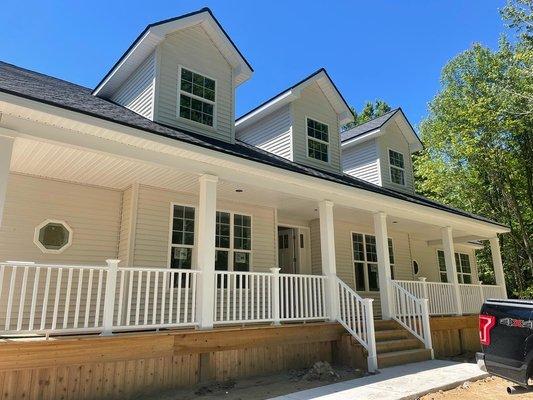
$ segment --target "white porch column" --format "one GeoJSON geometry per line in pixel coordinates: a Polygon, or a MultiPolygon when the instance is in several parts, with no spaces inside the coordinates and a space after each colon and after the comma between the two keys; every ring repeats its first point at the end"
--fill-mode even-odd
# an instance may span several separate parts
{"type": "Polygon", "coordinates": [[[330,321],[336,321],[339,309],[338,304],[336,265],[334,233],[333,202],[325,200],[319,203],[320,240],[321,244],[321,250],[322,272],[327,277],[328,287],[326,295],[326,306],[330,321]]]}
{"type": "Polygon", "coordinates": [[[505,280],[502,260],[501,255],[500,246],[498,237],[494,237],[489,239],[491,249],[491,253],[495,278],[496,284],[502,288],[502,295],[504,295],[504,298],[507,298],[506,284],[505,280]]]}
{"type": "Polygon", "coordinates": [[[378,264],[379,286],[382,311],[382,319],[391,319],[393,308],[394,310],[392,288],[390,283],[391,279],[391,272],[388,243],[388,236],[386,220],[386,214],[383,212],[378,212],[373,214],[374,224],[374,229],[376,240],[376,245],[378,264]]]}
{"type": "Polygon", "coordinates": [[[2,225],[3,215],[5,204],[9,174],[10,165],[12,153],[13,148],[14,138],[9,137],[0,135],[0,228],[2,225]]]}
{"type": "Polygon", "coordinates": [[[455,254],[452,231],[452,227],[443,227],[441,229],[443,248],[447,273],[448,282],[453,284],[454,288],[456,307],[456,311],[457,315],[462,315],[462,305],[459,286],[456,263],[455,258],[455,254]]]}
{"type": "Polygon", "coordinates": [[[201,329],[209,329],[213,327],[215,274],[215,240],[216,218],[217,188],[218,177],[211,175],[203,175],[199,178],[200,188],[199,192],[198,223],[197,267],[201,272],[199,275],[196,301],[198,322],[201,329]]]}

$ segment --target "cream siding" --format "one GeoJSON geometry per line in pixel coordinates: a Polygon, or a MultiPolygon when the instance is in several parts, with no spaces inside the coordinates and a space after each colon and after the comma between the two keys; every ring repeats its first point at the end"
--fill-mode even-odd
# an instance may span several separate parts
{"type": "MultiPolygon", "coordinates": [[[[171,220],[171,203],[197,207],[197,196],[192,194],[169,191],[140,185],[139,192],[136,234],[135,240],[134,265],[148,267],[167,267],[169,263],[169,248],[171,220]]],[[[236,203],[220,200],[217,206],[218,210],[227,210],[252,216],[252,270],[266,272],[277,265],[277,260],[275,210],[271,208],[236,203]]],[[[193,251],[193,268],[196,264],[196,255],[193,251]]]]}
{"type": "Polygon", "coordinates": [[[4,223],[0,229],[0,260],[21,261],[31,261],[42,263],[105,265],[105,259],[117,258],[122,204],[122,193],[117,191],[15,174],[10,174],[8,185],[4,223]],[[35,227],[47,219],[64,220],[73,229],[73,240],[71,246],[59,254],[44,254],[33,242],[35,227]]]}
{"type": "Polygon", "coordinates": [[[155,68],[155,51],[145,59],[145,60],[120,87],[112,96],[111,100],[149,119],[153,119],[154,113],[155,68]]]}
{"type": "Polygon", "coordinates": [[[342,149],[342,168],[344,173],[364,180],[377,185],[381,185],[381,178],[377,144],[375,138],[362,143],[346,147],[342,149]]]}
{"type": "Polygon", "coordinates": [[[158,70],[156,88],[156,109],[155,120],[161,123],[195,132],[227,141],[234,141],[234,91],[232,73],[232,68],[213,43],[200,24],[169,35],[158,47],[158,70]],[[178,117],[177,103],[178,85],[178,69],[179,65],[216,80],[216,128],[214,128],[178,117]]]}
{"type": "Polygon", "coordinates": [[[267,151],[290,160],[293,158],[292,151],[291,109],[291,105],[286,105],[250,125],[243,128],[236,127],[236,138],[267,151]]]}
{"type": "Polygon", "coordinates": [[[339,126],[337,114],[316,82],[303,89],[300,97],[292,102],[293,112],[293,160],[298,163],[304,164],[321,169],[336,172],[341,172],[340,159],[340,147],[339,126]],[[329,126],[329,163],[324,162],[307,157],[307,134],[306,117],[313,119],[326,124],[329,126]]]}
{"type": "Polygon", "coordinates": [[[391,124],[385,128],[385,134],[377,138],[379,158],[380,156],[381,174],[382,186],[400,190],[412,193],[414,192],[414,184],[412,160],[409,145],[405,138],[394,121],[391,124]],[[402,153],[404,157],[405,181],[405,186],[392,183],[390,178],[389,159],[389,149],[402,153]]]}

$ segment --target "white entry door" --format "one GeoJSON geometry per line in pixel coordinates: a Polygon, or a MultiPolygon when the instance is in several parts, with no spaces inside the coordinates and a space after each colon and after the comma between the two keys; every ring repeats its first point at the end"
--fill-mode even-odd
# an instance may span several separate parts
{"type": "Polygon", "coordinates": [[[297,252],[294,228],[279,228],[278,231],[278,256],[279,268],[281,269],[281,273],[293,274],[297,273],[297,252]]]}

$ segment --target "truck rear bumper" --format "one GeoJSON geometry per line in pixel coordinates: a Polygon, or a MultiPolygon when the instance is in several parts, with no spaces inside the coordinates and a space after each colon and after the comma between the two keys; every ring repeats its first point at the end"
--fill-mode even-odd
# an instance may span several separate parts
{"type": "Polygon", "coordinates": [[[486,366],[485,363],[485,357],[484,353],[477,352],[476,355],[476,361],[478,366],[482,371],[487,372],[486,366]]]}

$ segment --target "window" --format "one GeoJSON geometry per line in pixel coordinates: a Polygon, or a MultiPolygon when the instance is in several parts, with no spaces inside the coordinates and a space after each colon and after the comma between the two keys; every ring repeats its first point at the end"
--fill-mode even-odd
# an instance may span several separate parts
{"type": "MultiPolygon", "coordinates": [[[[170,267],[180,269],[192,269],[192,254],[195,243],[195,209],[192,207],[177,205],[173,205],[173,212],[170,257],[170,267]]],[[[177,285],[176,281],[173,285],[177,285]]]]}
{"type": "Polygon", "coordinates": [[[216,84],[214,80],[184,68],[180,68],[179,97],[179,116],[183,118],[213,127],[214,125],[214,116],[216,92],[216,84]]]}
{"type": "Polygon", "coordinates": [[[43,253],[50,253],[57,254],[61,253],[69,247],[72,243],[72,236],[73,234],[72,230],[66,222],[57,220],[46,220],[36,227],[34,235],[34,242],[43,253]]]}
{"type": "MultiPolygon", "coordinates": [[[[354,265],[356,290],[361,291],[379,291],[379,277],[377,259],[376,237],[372,235],[366,235],[358,233],[352,233],[353,255],[353,259],[354,265]]],[[[394,279],[394,252],[392,239],[388,238],[389,258],[391,266],[391,278],[394,279]]]]}
{"type": "Polygon", "coordinates": [[[415,260],[412,261],[413,275],[417,277],[420,271],[418,262],[415,260]]]}
{"type": "Polygon", "coordinates": [[[389,149],[389,158],[390,174],[391,182],[397,184],[401,185],[405,185],[404,157],[402,153],[389,149]]]}
{"type": "MultiPolygon", "coordinates": [[[[472,275],[471,268],[470,259],[468,254],[460,253],[455,253],[455,260],[457,269],[458,281],[459,283],[470,284],[472,283],[472,275]]],[[[446,270],[445,255],[443,250],[437,250],[437,256],[440,273],[441,282],[448,282],[446,270]]]]}
{"type": "Polygon", "coordinates": [[[216,235],[215,242],[216,248],[215,269],[229,271],[250,271],[251,239],[251,218],[250,216],[221,211],[217,211],[216,218],[216,235]]]}
{"type": "Polygon", "coordinates": [[[329,162],[329,138],[328,125],[315,121],[311,119],[307,118],[307,132],[308,140],[307,144],[308,148],[308,157],[325,162],[329,162]]]}

